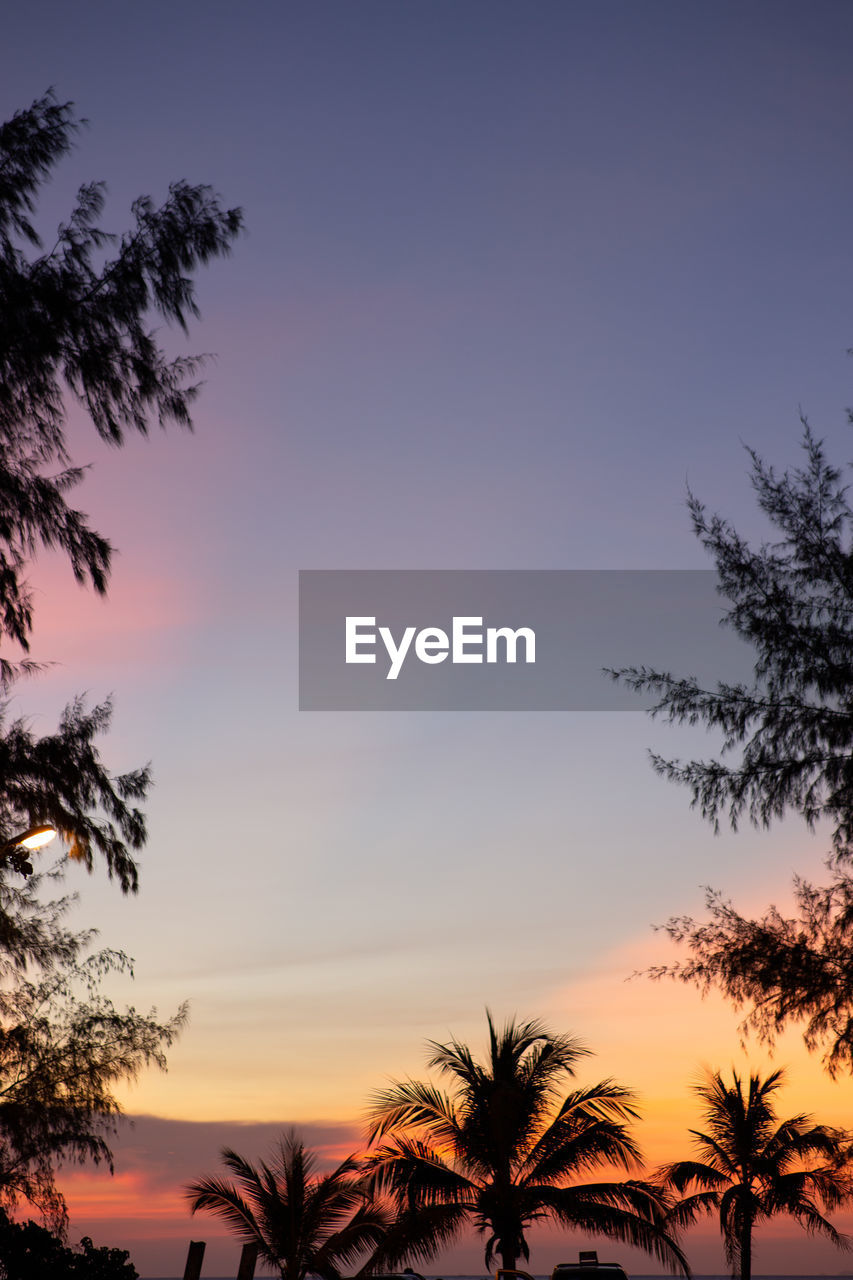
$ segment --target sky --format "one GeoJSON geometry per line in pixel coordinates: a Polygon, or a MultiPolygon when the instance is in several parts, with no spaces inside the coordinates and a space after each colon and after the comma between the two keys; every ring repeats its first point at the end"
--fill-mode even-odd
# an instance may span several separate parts
{"type": "MultiPolygon", "coordinates": [[[[595,1050],[586,1079],[614,1076],[640,1093],[649,1163],[681,1157],[697,1115],[690,1087],[702,1066],[768,1069],[766,1052],[739,1042],[737,1014],[717,1000],[629,975],[675,954],[653,925],[703,906],[703,884],[718,886],[745,911],[788,902],[793,872],[819,876],[827,841],[796,822],[714,836],[678,789],[652,774],[646,751],[707,756],[714,742],[631,713],[300,713],[297,698],[297,576],[299,569],[708,569],[689,525],[686,486],[758,539],[745,443],[780,466],[797,464],[802,411],[841,463],[851,456],[846,407],[853,399],[850,229],[853,9],[835,0],[736,3],[387,0],[119,5],[35,0],[5,15],[0,96],[5,119],[51,87],[89,122],[40,203],[46,236],[67,213],[80,182],[107,181],[106,228],[123,231],[135,196],[165,197],[170,181],[206,182],[245,212],[245,236],[197,278],[201,318],[189,335],[161,333],[170,352],[211,352],[192,436],[173,429],[109,450],[77,409],[69,422],[74,462],[91,464],[78,501],[119,550],[106,602],[77,587],[63,563],[42,557],[31,575],[37,594],[33,655],[55,665],[16,691],[13,710],[47,733],[74,694],[115,698],[114,725],[101,750],[116,772],[152,760],[155,781],[138,897],[124,898],[103,873],[68,869],[79,921],[134,957],[135,981],[115,984],[116,998],[167,1014],[189,999],[192,1016],[163,1073],[147,1072],[123,1097],[135,1125],[120,1135],[116,1173],[66,1171],[72,1235],[129,1248],[143,1277],[180,1274],[190,1237],[209,1241],[205,1275],[235,1271],[238,1251],[213,1220],[188,1218],[180,1187],[214,1168],[223,1144],[258,1158],[293,1124],[329,1163],[359,1146],[369,1096],[390,1079],[423,1074],[426,1040],[454,1037],[483,1045],[486,1007],[577,1034],[595,1050]]],[[[772,1061],[789,1064],[788,1108],[853,1125],[850,1081],[830,1082],[792,1033],[772,1061]]],[[[843,1272],[846,1258],[774,1223],[757,1240],[757,1272],[843,1272]]],[[[533,1246],[538,1273],[591,1242],[559,1234],[533,1246]]],[[[724,1269],[711,1225],[686,1241],[696,1271],[724,1269]]],[[[483,1270],[475,1239],[435,1261],[435,1273],[483,1270]]],[[[611,1247],[636,1272],[655,1272],[654,1261],[611,1247]]]]}

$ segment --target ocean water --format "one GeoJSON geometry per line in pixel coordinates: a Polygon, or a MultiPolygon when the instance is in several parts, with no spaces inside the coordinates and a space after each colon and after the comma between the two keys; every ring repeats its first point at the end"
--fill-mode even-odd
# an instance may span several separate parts
{"type": "MultiPolygon", "coordinates": [[[[853,1270],[827,1271],[805,1275],[755,1274],[752,1280],[823,1280],[827,1277],[843,1277],[847,1280],[853,1280],[853,1270]]],[[[483,1272],[478,1275],[464,1275],[426,1276],[424,1280],[486,1280],[483,1272]]],[[[670,1274],[662,1275],[651,1273],[634,1273],[632,1280],[675,1280],[670,1274]]],[[[694,1273],[693,1280],[732,1280],[729,1275],[714,1275],[694,1273]]],[[[202,1269],[202,1280],[235,1280],[236,1270],[229,1275],[207,1276],[202,1269]]],[[[269,1280],[272,1273],[256,1268],[255,1280],[269,1280]]],[[[139,1280],[182,1280],[182,1276],[159,1277],[141,1276],[139,1280]]],[[[550,1272],[546,1275],[534,1275],[534,1280],[550,1280],[550,1272]]],[[[494,1280],[494,1276],[490,1275],[487,1280],[494,1280]]]]}

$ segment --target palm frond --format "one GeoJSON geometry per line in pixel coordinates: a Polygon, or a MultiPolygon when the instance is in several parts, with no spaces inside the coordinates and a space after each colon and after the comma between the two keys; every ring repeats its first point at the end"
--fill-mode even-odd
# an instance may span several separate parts
{"type": "Polygon", "coordinates": [[[242,1243],[257,1243],[260,1253],[268,1262],[275,1263],[276,1259],[265,1236],[250,1200],[244,1199],[233,1185],[217,1178],[202,1178],[186,1187],[186,1194],[190,1202],[190,1212],[207,1211],[219,1218],[242,1243]]]}
{"type": "Polygon", "coordinates": [[[392,1083],[389,1089],[376,1092],[370,1114],[367,1142],[371,1144],[396,1130],[424,1129],[434,1141],[455,1146],[460,1140],[460,1126],[451,1100],[434,1086],[413,1080],[392,1083]]]}
{"type": "Polygon", "coordinates": [[[568,1227],[617,1240],[652,1254],[671,1272],[690,1276],[689,1265],[672,1229],[667,1229],[665,1204],[652,1186],[636,1182],[623,1182],[547,1189],[542,1198],[554,1218],[568,1227]]]}
{"type": "Polygon", "coordinates": [[[704,1102],[705,1131],[691,1130],[694,1142],[706,1162],[684,1161],[666,1166],[658,1173],[663,1183],[680,1193],[695,1185],[703,1191],[684,1198],[670,1210],[670,1221],[687,1226],[701,1213],[717,1209],[727,1260],[737,1270],[756,1226],[781,1212],[794,1218],[808,1233],[821,1233],[840,1247],[846,1247],[847,1238],[830,1223],[821,1210],[838,1208],[849,1198],[853,1187],[849,1174],[850,1138],[844,1131],[814,1124],[810,1115],[799,1114],[780,1120],[775,1112],[774,1095],[786,1078],[781,1068],[763,1078],[753,1073],[746,1082],[733,1070],[731,1085],[717,1072],[708,1072],[703,1083],[695,1086],[704,1102]]]}
{"type": "Polygon", "coordinates": [[[712,1213],[719,1208],[721,1196],[720,1191],[703,1191],[684,1197],[672,1205],[666,1216],[667,1223],[677,1230],[693,1225],[698,1217],[712,1213]]]}
{"type": "Polygon", "coordinates": [[[187,1188],[192,1213],[202,1209],[219,1216],[241,1241],[257,1243],[260,1256],[289,1280],[304,1280],[309,1270],[328,1280],[339,1280],[342,1268],[349,1270],[366,1254],[369,1260],[381,1244],[394,1220],[390,1209],[377,1203],[370,1193],[356,1160],[349,1156],[327,1175],[316,1175],[314,1154],[306,1150],[293,1131],[283,1136],[271,1160],[254,1165],[231,1149],[223,1149],[222,1162],[234,1180],[202,1178],[187,1188]]]}
{"type": "Polygon", "coordinates": [[[628,1171],[641,1165],[641,1150],[628,1129],[622,1124],[591,1118],[584,1123],[576,1115],[567,1120],[557,1120],[544,1134],[523,1165],[523,1177],[537,1182],[558,1182],[605,1164],[618,1165],[628,1171]]]}
{"type": "Polygon", "coordinates": [[[820,1212],[816,1205],[805,1199],[798,1203],[796,1207],[788,1211],[810,1235],[820,1234],[827,1238],[837,1248],[849,1251],[853,1246],[853,1237],[847,1234],[839,1232],[820,1212]]]}
{"type": "Polygon", "coordinates": [[[671,1185],[679,1193],[683,1192],[692,1184],[717,1191],[723,1189],[729,1183],[725,1173],[714,1166],[695,1161],[680,1161],[662,1166],[658,1171],[657,1177],[665,1185],[671,1185]]]}
{"type": "Polygon", "coordinates": [[[467,1205],[435,1203],[418,1204],[416,1209],[399,1211],[395,1214],[394,1221],[367,1267],[363,1267],[358,1276],[369,1270],[391,1269],[414,1260],[423,1264],[430,1262],[440,1250],[452,1244],[470,1218],[470,1211],[467,1205]]]}
{"type": "MultiPolygon", "coordinates": [[[[604,1165],[620,1164],[630,1170],[640,1159],[640,1150],[628,1126],[636,1117],[634,1093],[612,1080],[562,1093],[579,1060],[590,1051],[576,1037],[554,1035],[541,1022],[510,1019],[500,1028],[487,1010],[488,1050],[482,1062],[458,1039],[430,1043],[429,1064],[447,1080],[447,1094],[431,1084],[409,1080],[395,1083],[374,1098],[369,1142],[380,1145],[365,1162],[372,1188],[394,1195],[400,1213],[453,1209],[453,1224],[467,1216],[484,1238],[488,1265],[496,1252],[506,1267],[527,1253],[526,1228],[546,1217],[565,1219],[567,1199],[558,1213],[553,1195],[577,1191],[571,1184],[604,1165]]],[[[663,1225],[663,1192],[644,1192],[645,1221],[638,1213],[638,1236],[656,1256],[673,1258],[663,1225]]],[[[628,1231],[629,1195],[624,1184],[601,1183],[598,1208],[615,1213],[619,1231],[628,1231]]],[[[583,1201],[574,1195],[586,1222],[593,1211],[595,1190],[586,1187],[583,1201]]]]}
{"type": "Polygon", "coordinates": [[[434,1149],[419,1140],[400,1137],[369,1154],[365,1161],[365,1168],[370,1180],[370,1185],[381,1191],[390,1191],[410,1203],[436,1204],[447,1203],[473,1204],[478,1190],[478,1185],[459,1170],[447,1164],[434,1149]]]}

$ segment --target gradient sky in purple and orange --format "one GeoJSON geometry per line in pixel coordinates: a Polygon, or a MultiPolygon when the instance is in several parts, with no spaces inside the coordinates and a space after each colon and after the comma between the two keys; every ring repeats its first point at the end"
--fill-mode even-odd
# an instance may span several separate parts
{"type": "MultiPolygon", "coordinates": [[[[167,1012],[188,997],[192,1018],[163,1075],[147,1074],[125,1098],[139,1125],[121,1140],[117,1175],[69,1174],[72,1232],[131,1247],[143,1276],[179,1272],[189,1235],[217,1236],[214,1224],[187,1219],[177,1187],[212,1167],[224,1142],[257,1156],[284,1125],[297,1124],[330,1158],[355,1146],[367,1095],[389,1077],[421,1072],[424,1040],[454,1034],[481,1044],[485,1005],[576,1032],[598,1051],[589,1069],[634,1084],[644,1097],[650,1159],[677,1158],[694,1117],[689,1086],[701,1063],[767,1066],[765,1054],[740,1049],[733,1012],[690,991],[623,980],[669,947],[649,925],[702,906],[701,884],[715,883],[746,908],[786,901],[793,870],[819,875],[824,842],[797,825],[716,837],[646,762],[646,747],[673,754],[708,750],[702,734],[676,734],[636,714],[300,715],[296,709],[296,576],[298,568],[707,568],[684,511],[685,483],[756,535],[743,441],[784,465],[796,461],[801,406],[841,460],[849,456],[853,275],[850,245],[853,9],[835,0],[738,3],[364,0],[359,3],[32,3],[4,15],[1,92],[4,119],[52,85],[90,121],[41,206],[47,231],[64,216],[79,182],[107,179],[106,226],[122,231],[136,195],[163,196],[171,179],[208,182],[246,212],[247,235],[198,280],[203,319],[184,349],[213,352],[192,436],[155,434],[112,453],[75,417],[74,460],[93,463],[80,503],[120,550],[107,603],[81,593],[62,564],[40,563],[34,655],[57,665],[17,693],[15,707],[48,729],[68,696],[116,694],[115,726],[104,751],[115,770],[152,758],[156,781],[138,899],[72,869],[81,920],[136,957],[136,981],[116,994],[167,1012]]],[[[787,1104],[853,1124],[850,1083],[831,1084],[792,1036],[776,1056],[792,1066],[787,1104]]],[[[775,1226],[759,1242],[758,1271],[842,1271],[845,1259],[775,1226]]],[[[689,1238],[697,1270],[719,1269],[722,1255],[712,1229],[689,1238]]],[[[537,1271],[585,1242],[559,1240],[533,1254],[537,1271]]],[[[479,1270],[479,1245],[436,1263],[443,1270],[479,1270]]],[[[215,1246],[209,1273],[233,1266],[234,1247],[215,1246]]]]}

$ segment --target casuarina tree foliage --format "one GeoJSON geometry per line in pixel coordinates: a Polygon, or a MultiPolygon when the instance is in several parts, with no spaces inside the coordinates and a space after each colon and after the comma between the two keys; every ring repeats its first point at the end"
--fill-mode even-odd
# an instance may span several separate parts
{"type": "Polygon", "coordinates": [[[651,971],[720,990],[746,1012],[745,1023],[769,1041],[791,1021],[804,1021],[807,1046],[823,1049],[829,1072],[853,1068],[853,821],[853,515],[843,471],[829,462],[823,445],[804,422],[804,466],[779,474],[751,450],[752,480],[758,503],[777,533],[774,540],[753,548],[722,516],[710,515],[692,494],[689,501],[694,530],[715,562],[721,594],[731,603],[725,621],[754,648],[754,682],[703,689],[695,679],[642,667],[612,673],[636,689],[654,694],[657,700],[652,713],[676,724],[704,725],[721,736],[718,757],[684,762],[651,757],[658,773],[689,788],[693,803],[716,828],[725,817],[735,829],[742,818],[763,827],[789,813],[799,813],[810,827],[828,823],[831,833],[831,881],[825,888],[796,880],[796,912],[788,917],[773,907],[755,920],[744,916],[720,894],[708,892],[709,919],[676,918],[669,922],[668,933],[689,952],[685,961],[651,971]]]}
{"type": "Polygon", "coordinates": [[[103,439],[120,446],[129,430],[145,433],[153,421],[191,426],[190,407],[198,389],[190,380],[202,363],[198,357],[166,358],[150,325],[151,315],[186,326],[198,312],[191,273],[201,264],[228,252],[241,226],[241,211],[223,209],[211,188],[175,182],[161,207],[145,196],[134,202],[132,229],[118,237],[98,226],[104,203],[104,183],[83,185],[67,221],[58,227],[51,247],[44,246],[33,222],[39,191],[59,160],[68,153],[80,125],[70,103],[59,104],[50,92],[0,127],[0,616],[5,633],[26,647],[32,619],[32,601],[21,573],[38,546],[56,547],[65,553],[77,578],[104,592],[110,570],[110,545],[67,500],[84,473],[69,464],[66,425],[69,399],[78,401],[103,439]]]}
{"type": "Polygon", "coordinates": [[[735,828],[743,816],[763,827],[790,811],[799,812],[812,828],[820,818],[832,822],[833,857],[841,862],[853,856],[853,514],[840,470],[827,462],[823,447],[804,427],[805,467],[779,475],[751,450],[753,483],[759,506],[779,532],[777,540],[754,549],[719,515],[710,516],[693,494],[688,500],[695,532],[715,561],[721,594],[731,603],[724,621],[755,648],[754,683],[702,688],[695,679],[640,667],[617,673],[625,683],[658,697],[651,714],[677,724],[702,724],[722,735],[719,758],[685,762],[652,755],[653,765],[664,776],[689,787],[694,805],[717,827],[725,815],[735,828]]]}
{"type": "Polygon", "coordinates": [[[112,1157],[108,1141],[122,1112],[114,1090],[120,1082],[136,1078],[147,1065],[165,1068],[165,1053],[187,1018],[185,1007],[164,1024],[153,1010],[145,1015],[134,1009],[119,1010],[100,991],[102,980],[112,972],[130,972],[130,961],[120,952],[102,951],[86,955],[91,935],[66,931],[59,922],[66,902],[43,903],[34,898],[39,876],[18,890],[17,908],[47,936],[49,962],[28,967],[28,975],[7,972],[0,986],[0,1204],[8,1208],[25,1201],[36,1207],[55,1230],[64,1230],[67,1208],[55,1182],[57,1161],[105,1163],[112,1171],[112,1157]]]}
{"type": "MultiPolygon", "coordinates": [[[[0,636],[27,651],[34,607],[25,576],[28,562],[41,546],[63,552],[77,578],[103,594],[109,579],[111,545],[68,500],[85,472],[70,461],[66,433],[68,404],[78,402],[102,438],[119,446],[129,432],[147,432],[151,421],[189,426],[199,357],[166,358],[150,323],[157,316],[185,327],[198,312],[191,273],[201,264],[228,252],[242,224],[239,209],[224,209],[210,188],[177,182],[159,207],[147,196],[134,202],[132,228],[118,238],[98,225],[105,198],[102,182],[82,186],[73,210],[46,247],[34,225],[39,196],[59,160],[67,154],[81,125],[72,108],[48,93],[0,127],[0,636]]],[[[137,888],[134,854],[145,841],[145,823],[137,802],[144,797],[150,780],[145,768],[114,778],[103,765],[94,741],[109,725],[109,704],[87,711],[82,701],[68,708],[56,735],[38,740],[21,720],[5,725],[0,743],[0,845],[35,821],[55,823],[73,855],[89,865],[98,853],[125,891],[137,888]]],[[[14,662],[0,653],[0,683],[6,687],[27,662],[14,662]]]]}
{"type": "MultiPolygon", "coordinates": [[[[113,1088],[149,1064],[164,1066],[164,1052],[183,1022],[184,1012],[165,1022],[132,1009],[118,1011],[99,991],[104,976],[129,964],[120,953],[86,954],[92,935],[68,931],[62,921],[71,899],[45,900],[43,881],[14,842],[34,824],[55,826],[69,855],[91,868],[97,856],[125,892],[137,890],[136,855],[147,834],[141,807],[151,781],[147,767],[114,776],[101,760],[97,741],[110,725],[110,703],[88,707],[81,698],[66,708],[55,733],[38,737],[26,721],[10,714],[10,685],[38,668],[28,658],[34,601],[26,580],[28,564],[42,548],[60,552],[79,581],[105,593],[110,574],[111,544],[70,501],[85,472],[70,457],[66,432],[69,408],[76,403],[103,439],[119,447],[129,432],[146,432],[152,423],[190,425],[199,357],[167,358],[152,326],[159,318],[185,328],[197,311],[192,274],[199,266],[228,252],[242,225],[239,209],[225,209],[210,188],[175,182],[161,206],[145,195],[133,203],[131,229],[117,237],[100,226],[105,186],[96,182],[83,186],[66,221],[43,243],[37,226],[39,198],[56,165],[68,152],[83,122],[50,92],[0,126],[0,643],[0,922],[0,1203],[10,1206],[27,1199],[61,1230],[66,1208],[55,1181],[57,1162],[88,1159],[110,1161],[108,1137],[120,1110],[113,1088]]],[[[91,1255],[87,1275],[104,1266],[122,1261],[91,1255]]]]}

